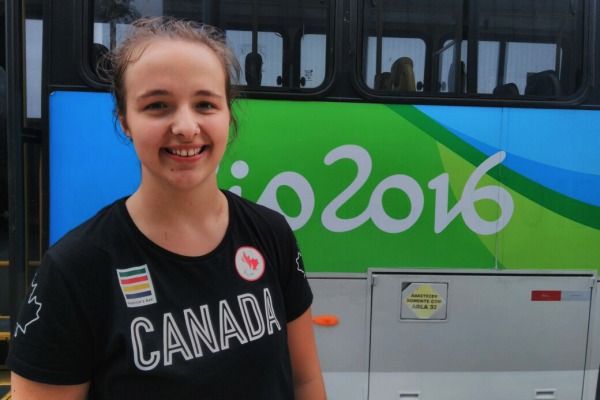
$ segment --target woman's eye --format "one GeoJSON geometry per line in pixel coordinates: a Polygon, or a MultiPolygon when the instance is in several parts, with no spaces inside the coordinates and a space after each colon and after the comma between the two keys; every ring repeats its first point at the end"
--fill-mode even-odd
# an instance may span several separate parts
{"type": "Polygon", "coordinates": [[[213,104],[206,102],[200,102],[202,103],[198,103],[197,107],[201,109],[211,109],[215,108],[213,104]]]}
{"type": "Polygon", "coordinates": [[[158,102],[149,104],[146,106],[145,107],[146,110],[158,110],[166,107],[167,106],[163,103],[158,102]]]}

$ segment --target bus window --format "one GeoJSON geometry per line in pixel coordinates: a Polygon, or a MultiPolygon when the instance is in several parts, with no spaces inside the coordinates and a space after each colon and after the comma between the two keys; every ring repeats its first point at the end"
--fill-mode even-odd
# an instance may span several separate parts
{"type": "Polygon", "coordinates": [[[461,42],[459,47],[460,51],[456,51],[456,41],[452,40],[445,43],[443,47],[437,52],[434,61],[437,65],[438,69],[437,91],[448,93],[466,93],[466,78],[467,74],[466,67],[467,63],[466,59],[467,45],[466,41],[461,42]],[[455,60],[456,54],[460,57],[460,61],[455,60]],[[455,65],[459,65],[459,68],[455,68],[455,65]]]}
{"type": "Polygon", "coordinates": [[[278,79],[282,75],[283,41],[281,36],[274,32],[258,32],[258,43],[256,52],[259,56],[258,59],[253,59],[248,56],[253,52],[252,45],[252,31],[247,31],[227,30],[226,33],[228,43],[240,61],[242,68],[241,84],[251,85],[250,78],[246,76],[246,72],[251,68],[259,68],[260,78],[256,78],[256,86],[270,86],[274,87],[279,86],[278,79]],[[250,66],[251,62],[257,66],[250,66]]]}
{"type": "Polygon", "coordinates": [[[97,55],[115,47],[123,37],[129,23],[138,17],[149,17],[165,15],[194,20],[214,25],[223,30],[242,67],[241,85],[252,91],[258,90],[275,91],[283,89],[308,90],[324,86],[330,63],[329,58],[332,52],[326,50],[333,42],[330,33],[333,29],[330,13],[332,2],[320,0],[273,0],[266,2],[255,0],[183,0],[165,1],[161,0],[131,1],[102,0],[95,2],[93,37],[89,39],[90,70],[96,72],[97,55]]]}
{"type": "Polygon", "coordinates": [[[519,89],[519,93],[525,94],[527,86],[527,78],[528,74],[555,69],[556,51],[556,45],[545,43],[507,43],[506,65],[505,72],[505,82],[514,82],[519,89]],[[530,57],[523,57],[523,53],[531,55],[530,57]]]}
{"type": "MultiPolygon", "coordinates": [[[[0,1],[0,16],[2,17],[0,21],[0,38],[2,39],[0,43],[0,282],[4,282],[0,287],[0,315],[7,315],[8,305],[8,268],[4,268],[8,265],[9,247],[9,236],[8,205],[9,201],[8,182],[8,168],[7,161],[8,157],[7,146],[7,114],[8,110],[7,95],[7,86],[5,36],[5,6],[4,1],[0,1]]],[[[3,364],[4,360],[0,358],[0,364],[3,364]]]]}
{"type": "Polygon", "coordinates": [[[377,90],[378,94],[397,96],[387,82],[391,74],[390,65],[396,57],[408,56],[413,60],[417,91],[430,96],[467,96],[474,94],[494,97],[519,96],[523,99],[555,99],[574,94],[581,87],[583,80],[583,12],[585,4],[568,0],[548,2],[533,0],[444,0],[433,2],[414,0],[365,0],[363,4],[362,79],[367,90],[377,90]]]}
{"type": "Polygon", "coordinates": [[[425,42],[419,38],[395,38],[383,37],[381,41],[381,46],[380,57],[377,57],[377,37],[368,37],[367,44],[366,64],[363,77],[368,87],[373,88],[392,90],[393,82],[394,78],[392,72],[394,63],[404,56],[412,60],[412,70],[415,82],[423,82],[424,78],[425,56],[426,49],[425,42]],[[389,73],[389,83],[382,83],[379,77],[386,73],[389,73]],[[381,65],[378,73],[377,69],[377,61],[379,58],[381,65]]]}
{"type": "MultiPolygon", "coordinates": [[[[516,86],[517,92],[511,94],[526,94],[527,76],[531,76],[532,71],[544,71],[553,69],[556,56],[556,45],[541,43],[517,43],[511,42],[501,44],[507,47],[504,64],[500,66],[500,42],[486,41],[479,41],[478,46],[478,58],[477,93],[487,94],[498,93],[499,86],[512,84],[516,86]],[[504,79],[498,82],[498,73],[502,69],[504,79]],[[526,58],[522,55],[533,55],[526,58]]],[[[453,66],[454,52],[454,41],[448,41],[444,46],[439,58],[439,82],[442,82],[439,92],[460,93],[466,93],[466,78],[467,74],[466,63],[467,41],[462,41],[461,58],[461,70],[457,76],[453,66]],[[460,85],[454,85],[456,78],[460,81],[460,85]]]]}
{"type": "MultiPolygon", "coordinates": [[[[497,76],[499,61],[499,52],[500,46],[499,42],[489,41],[482,41],[484,40],[478,42],[478,68],[477,91],[480,93],[493,93],[494,89],[498,86],[497,76]]],[[[513,82],[512,80],[508,80],[508,82],[513,82]]]]}
{"type": "Polygon", "coordinates": [[[320,34],[306,34],[302,36],[301,43],[300,69],[301,85],[306,88],[314,88],[320,86],[325,80],[326,65],[325,61],[326,43],[326,35],[320,34]]]}
{"type": "Polygon", "coordinates": [[[7,149],[7,86],[5,69],[0,64],[0,154],[0,263],[8,261],[8,244],[9,234],[8,211],[8,177],[7,160],[8,156],[7,149]]]}
{"type": "MultiPolygon", "coordinates": [[[[435,49],[434,44],[438,38],[448,34],[462,26],[463,5],[461,0],[444,0],[433,2],[426,2],[415,0],[388,0],[382,1],[364,0],[363,19],[362,80],[367,88],[380,91],[399,92],[407,92],[403,90],[394,90],[391,80],[393,73],[391,67],[396,60],[405,57],[412,61],[412,71],[416,82],[415,89],[419,92],[440,91],[439,84],[432,76],[436,76],[442,72],[432,70],[432,57],[437,51],[437,55],[448,49],[435,49]]],[[[447,58],[452,51],[447,51],[447,58]]]]}
{"type": "Polygon", "coordinates": [[[27,44],[26,49],[26,85],[27,91],[26,102],[27,118],[41,118],[41,86],[42,72],[40,66],[42,63],[42,21],[35,19],[27,19],[25,25],[26,29],[25,34],[27,44]]]}
{"type": "Polygon", "coordinates": [[[93,34],[93,40],[94,44],[102,46],[107,49],[115,48],[117,43],[121,41],[127,28],[128,24],[94,23],[93,34]]]}
{"type": "MultiPolygon", "coordinates": [[[[445,42],[442,48],[437,54],[439,62],[439,73],[438,80],[439,84],[438,92],[457,93],[466,93],[467,63],[468,41],[462,41],[460,55],[460,69],[458,72],[454,67],[454,54],[455,42],[453,40],[445,42]]],[[[497,84],[497,74],[499,59],[499,42],[481,41],[478,44],[478,56],[477,93],[492,93],[497,84]]]]}

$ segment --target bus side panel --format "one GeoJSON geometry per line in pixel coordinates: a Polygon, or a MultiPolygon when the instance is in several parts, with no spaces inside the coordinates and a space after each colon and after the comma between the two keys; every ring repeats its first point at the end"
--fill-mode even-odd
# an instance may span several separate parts
{"type": "Polygon", "coordinates": [[[333,275],[316,277],[309,275],[309,280],[314,296],[312,308],[315,336],[328,397],[332,399],[362,400],[366,398],[367,390],[367,373],[368,369],[367,360],[368,349],[367,332],[368,328],[367,315],[367,287],[365,275],[358,274],[354,276],[337,276],[333,275]]]}
{"type": "Polygon", "coordinates": [[[591,128],[600,124],[598,113],[579,111],[436,106],[423,106],[265,101],[247,101],[240,106],[244,129],[221,165],[219,177],[223,186],[282,212],[295,230],[306,255],[307,267],[313,272],[364,273],[366,266],[387,267],[534,269],[598,269],[600,233],[600,167],[592,160],[600,151],[600,140],[591,128]],[[577,120],[578,131],[568,130],[569,121],[577,120]],[[266,148],[269,152],[268,163],[264,161],[266,148]]]}
{"type": "Polygon", "coordinates": [[[502,264],[516,268],[539,266],[548,269],[576,269],[581,268],[598,269],[600,254],[600,199],[600,164],[597,160],[600,153],[600,136],[597,131],[600,124],[600,113],[596,111],[570,110],[536,110],[508,109],[506,119],[507,131],[506,148],[511,157],[507,164],[511,170],[521,172],[506,175],[506,185],[514,189],[515,209],[515,221],[500,233],[499,259],[502,264]],[[531,181],[525,181],[522,176],[528,177],[531,181]]]}
{"type": "Polygon", "coordinates": [[[596,281],[595,287],[593,289],[592,304],[593,304],[590,316],[590,330],[588,342],[586,364],[586,368],[584,382],[584,394],[583,399],[588,400],[596,400],[600,398],[599,372],[600,364],[600,298],[599,287],[600,281],[596,281]]]}
{"type": "Polygon", "coordinates": [[[404,271],[382,270],[373,273],[375,283],[372,289],[369,388],[369,400],[398,399],[452,399],[465,398],[498,400],[509,399],[582,399],[584,379],[593,274],[577,276],[562,276],[542,273],[512,274],[508,272],[470,274],[456,270],[434,274],[409,273],[404,271]]]}
{"type": "MultiPolygon", "coordinates": [[[[465,146],[489,156],[501,150],[507,154],[497,174],[502,186],[510,194],[505,198],[513,203],[511,221],[500,231],[497,246],[498,266],[511,269],[532,268],[557,269],[596,269],[600,249],[593,243],[600,243],[600,165],[596,160],[600,150],[600,137],[597,133],[597,128],[600,124],[600,115],[597,111],[526,109],[477,109],[469,107],[424,107],[417,107],[462,141],[457,144],[446,140],[455,151],[468,159],[473,157],[465,146]]],[[[453,162],[449,155],[447,163],[453,162]]]]}
{"type": "MultiPolygon", "coordinates": [[[[271,101],[243,101],[239,107],[240,122],[243,129],[229,150],[219,170],[220,184],[250,199],[278,210],[285,215],[297,234],[309,271],[319,273],[365,273],[367,266],[391,267],[495,268],[496,223],[488,223],[480,230],[481,218],[473,213],[470,198],[462,199],[466,182],[498,186],[496,181],[485,174],[485,168],[493,169],[501,160],[495,156],[478,169],[489,157],[482,155],[472,162],[451,151],[453,159],[448,165],[447,146],[438,139],[439,131],[448,136],[445,128],[411,106],[389,106],[377,104],[271,101]]],[[[483,204],[485,215],[493,221],[499,206],[493,201],[483,204]]],[[[491,124],[501,123],[498,117],[491,124]]]]}
{"type": "Polygon", "coordinates": [[[102,208],[123,196],[132,194],[139,183],[140,176],[139,165],[132,145],[123,139],[124,135],[117,132],[112,116],[113,103],[110,95],[106,93],[64,92],[53,92],[50,97],[49,161],[50,199],[50,244],[54,243],[68,231],[92,216],[102,208]]]}
{"type": "MultiPolygon", "coordinates": [[[[492,269],[597,269],[600,255],[600,168],[593,158],[600,152],[600,138],[593,134],[593,127],[600,125],[600,116],[590,111],[516,109],[311,102],[244,100],[234,109],[242,128],[239,137],[231,144],[218,170],[219,185],[281,212],[296,231],[309,273],[365,273],[368,267],[492,269]],[[576,120],[578,128],[569,130],[569,121],[576,120]]],[[[50,231],[52,244],[70,229],[115,199],[133,192],[139,182],[139,166],[132,147],[115,132],[110,95],[104,93],[56,92],[50,98],[50,231]]]]}

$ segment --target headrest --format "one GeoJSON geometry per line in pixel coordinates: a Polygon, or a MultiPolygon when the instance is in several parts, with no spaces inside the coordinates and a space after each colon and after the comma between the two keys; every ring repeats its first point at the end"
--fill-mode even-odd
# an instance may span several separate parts
{"type": "Polygon", "coordinates": [[[458,91],[461,93],[466,93],[466,69],[464,61],[461,61],[459,65],[460,65],[459,81],[455,83],[455,73],[456,75],[455,69],[456,67],[454,61],[450,66],[448,74],[448,90],[450,93],[458,91]]]}
{"type": "Polygon", "coordinates": [[[391,76],[390,72],[383,72],[379,74],[376,74],[375,78],[374,87],[375,90],[391,90],[391,76]]]}
{"type": "Polygon", "coordinates": [[[500,95],[509,95],[507,96],[519,95],[519,91],[517,85],[514,83],[509,83],[501,85],[500,85],[495,88],[494,87],[493,94],[500,95]]]}
{"type": "Polygon", "coordinates": [[[537,95],[556,96],[560,96],[562,93],[561,83],[557,74],[554,70],[547,70],[541,72],[528,74],[527,79],[527,84],[525,90],[525,95],[537,95]]]}
{"type": "Polygon", "coordinates": [[[411,58],[407,57],[401,57],[395,61],[392,65],[391,70],[391,89],[395,91],[416,91],[416,86],[413,68],[413,62],[411,58]]]}
{"type": "Polygon", "coordinates": [[[262,64],[263,66],[262,56],[257,52],[248,53],[245,59],[245,78],[248,86],[260,87],[262,78],[262,64]]]}

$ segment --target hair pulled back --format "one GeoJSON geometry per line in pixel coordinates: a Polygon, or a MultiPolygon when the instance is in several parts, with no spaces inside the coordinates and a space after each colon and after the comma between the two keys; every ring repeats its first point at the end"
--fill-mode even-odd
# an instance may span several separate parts
{"type": "MultiPolygon", "coordinates": [[[[221,63],[225,75],[226,95],[228,106],[231,111],[233,103],[239,95],[237,84],[241,74],[241,68],[237,58],[227,44],[225,35],[222,31],[213,26],[196,22],[169,17],[156,17],[134,20],[130,26],[130,30],[120,45],[106,56],[108,67],[103,71],[106,75],[111,88],[115,103],[114,114],[122,117],[126,117],[126,91],[124,79],[127,68],[130,64],[140,58],[147,46],[157,39],[180,40],[206,45],[216,54],[221,63]]],[[[237,123],[235,116],[231,113],[231,123],[233,135],[237,135],[237,123]]]]}

